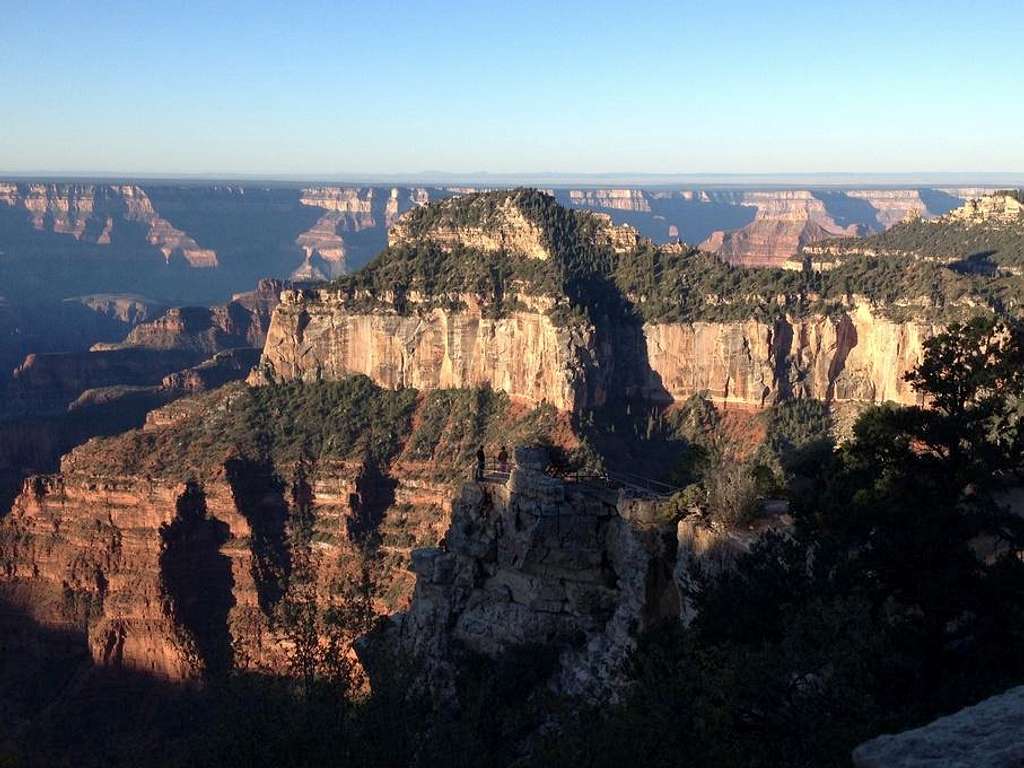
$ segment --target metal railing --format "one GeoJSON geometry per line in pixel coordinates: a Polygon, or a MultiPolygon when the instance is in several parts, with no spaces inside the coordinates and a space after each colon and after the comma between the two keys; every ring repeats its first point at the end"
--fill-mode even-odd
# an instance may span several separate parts
{"type": "MultiPolygon", "coordinates": [[[[666,498],[682,490],[668,483],[628,472],[604,471],[592,473],[575,472],[559,476],[565,481],[582,489],[601,493],[625,491],[630,495],[642,498],[666,498]]],[[[467,467],[468,474],[475,480],[481,482],[503,484],[507,483],[514,465],[510,462],[499,462],[495,460],[485,461],[482,473],[479,472],[476,460],[467,467]]]]}
{"type": "Polygon", "coordinates": [[[480,470],[477,461],[473,460],[470,464],[465,465],[463,471],[466,476],[473,481],[499,483],[506,483],[511,475],[511,470],[514,465],[510,462],[500,462],[493,460],[485,462],[482,472],[480,470]]]}

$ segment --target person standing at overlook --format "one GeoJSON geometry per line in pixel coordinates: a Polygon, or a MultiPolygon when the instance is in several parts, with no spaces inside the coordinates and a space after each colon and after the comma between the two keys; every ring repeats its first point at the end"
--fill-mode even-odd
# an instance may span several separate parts
{"type": "Polygon", "coordinates": [[[486,459],[483,446],[481,444],[476,453],[476,481],[482,481],[484,476],[485,460],[486,459]]]}

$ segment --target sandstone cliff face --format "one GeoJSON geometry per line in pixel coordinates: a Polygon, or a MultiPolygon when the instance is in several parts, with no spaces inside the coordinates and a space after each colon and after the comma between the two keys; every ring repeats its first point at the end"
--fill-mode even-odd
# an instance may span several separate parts
{"type": "Polygon", "coordinates": [[[374,217],[374,188],[317,187],[303,190],[299,201],[304,205],[322,208],[325,212],[313,227],[297,236],[296,243],[305,253],[305,263],[292,274],[300,279],[329,279],[345,273],[347,268],[347,246],[342,232],[359,232],[379,226],[374,217]]]}
{"type": "MultiPolygon", "coordinates": [[[[491,393],[454,393],[438,399],[383,392],[356,380],[339,386],[279,389],[267,405],[267,390],[252,390],[240,382],[200,396],[181,398],[148,414],[143,428],[83,444],[63,457],[58,472],[27,478],[10,511],[0,510],[0,610],[15,608],[31,622],[69,634],[98,664],[120,666],[171,679],[192,678],[223,667],[286,673],[289,646],[278,608],[300,586],[310,584],[319,607],[338,604],[338,593],[365,563],[373,566],[375,610],[387,614],[405,607],[414,583],[408,568],[411,549],[436,545],[448,526],[454,482],[461,482],[473,450],[489,439],[488,452],[496,452],[493,442],[538,427],[530,413],[491,393]],[[320,420],[332,418],[343,424],[375,412],[374,400],[389,416],[347,436],[320,420]],[[292,450],[295,439],[322,447],[310,455],[292,450]],[[298,399],[304,422],[290,411],[298,399]]],[[[0,438],[0,470],[8,445],[0,438]]],[[[550,428],[567,432],[564,418],[550,428]]]]}
{"type": "Polygon", "coordinates": [[[329,279],[346,273],[346,251],[345,242],[338,232],[341,216],[334,213],[327,213],[320,218],[313,227],[300,234],[296,239],[296,244],[303,250],[305,261],[291,275],[297,279],[329,279]],[[319,268],[318,261],[323,263],[325,268],[319,268]]]}
{"type": "Polygon", "coordinates": [[[644,327],[648,358],[655,380],[652,397],[664,389],[676,401],[704,391],[714,400],[728,404],[761,407],[785,398],[806,397],[835,402],[894,402],[902,404],[920,404],[920,397],[903,379],[903,375],[921,362],[924,341],[940,330],[938,326],[913,322],[896,322],[880,317],[862,302],[853,312],[837,317],[788,318],[771,324],[754,321],[723,323],[651,324],[644,327]]]}
{"type": "Polygon", "coordinates": [[[338,293],[324,290],[307,292],[283,291],[280,305],[275,311],[256,380],[330,380],[360,373],[386,388],[413,387],[419,389],[458,388],[487,385],[531,402],[547,402],[566,411],[600,399],[600,395],[589,396],[584,369],[593,362],[593,335],[558,328],[546,313],[543,303],[532,310],[516,311],[497,319],[484,316],[475,297],[464,295],[465,310],[435,308],[404,315],[381,310],[363,311],[349,307],[338,293]]]}
{"type": "Polygon", "coordinates": [[[358,372],[387,388],[412,387],[423,389],[487,385],[532,402],[546,401],[567,412],[600,405],[609,392],[608,371],[625,366],[637,368],[623,376],[651,374],[640,386],[650,399],[681,401],[701,392],[721,403],[763,408],[785,398],[804,397],[833,401],[919,403],[919,397],[903,380],[903,374],[918,365],[923,355],[923,341],[939,330],[934,324],[887,320],[861,300],[854,310],[836,317],[789,318],[772,323],[749,321],[646,324],[643,328],[638,359],[614,359],[626,353],[623,347],[597,343],[597,335],[557,327],[543,311],[515,312],[502,319],[484,318],[468,296],[466,310],[434,309],[407,317],[380,311],[356,311],[328,292],[286,292],[272,322],[259,371],[252,381],[337,379],[358,372]]]}
{"type": "Polygon", "coordinates": [[[651,212],[651,206],[646,193],[638,189],[592,189],[588,190],[570,190],[568,194],[571,204],[583,207],[597,209],[610,209],[626,211],[651,212]]]}

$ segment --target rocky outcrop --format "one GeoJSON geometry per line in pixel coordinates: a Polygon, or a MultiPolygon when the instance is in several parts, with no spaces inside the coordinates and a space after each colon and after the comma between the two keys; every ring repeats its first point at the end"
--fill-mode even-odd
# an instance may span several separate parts
{"type": "Polygon", "coordinates": [[[545,311],[552,305],[537,299],[534,307],[512,312],[501,318],[486,317],[476,297],[462,296],[464,309],[431,308],[404,314],[384,309],[364,310],[347,302],[340,292],[326,290],[284,291],[273,317],[258,375],[252,381],[338,379],[355,373],[366,375],[385,388],[413,387],[419,389],[457,388],[487,385],[532,402],[548,402],[565,411],[600,402],[603,394],[589,388],[585,370],[593,362],[593,338],[585,331],[571,331],[557,326],[545,311]]]}
{"type": "Polygon", "coordinates": [[[919,728],[892,735],[881,736],[858,747],[853,753],[853,763],[856,768],[1014,768],[1024,763],[1024,687],[1018,687],[919,728]]]}
{"type": "Polygon", "coordinates": [[[635,228],[627,224],[615,225],[610,214],[594,213],[592,218],[599,223],[595,235],[595,242],[600,246],[606,246],[616,253],[626,253],[638,247],[642,242],[646,242],[635,228]]]}
{"type": "Polygon", "coordinates": [[[519,449],[515,468],[505,483],[468,483],[455,502],[445,548],[414,550],[411,565],[418,578],[409,611],[397,618],[397,632],[404,647],[423,660],[429,685],[450,694],[454,671],[465,650],[495,659],[513,651],[541,647],[558,654],[548,683],[561,693],[604,698],[615,693],[624,680],[624,666],[642,632],[679,617],[680,597],[672,575],[675,562],[675,526],[631,519],[632,508],[616,494],[569,484],[543,474],[541,465],[519,449]]]}
{"type": "Polygon", "coordinates": [[[964,205],[950,212],[943,218],[948,221],[972,225],[982,224],[991,225],[1024,224],[1024,203],[1011,195],[997,194],[967,201],[964,205]]]}
{"type": "Polygon", "coordinates": [[[262,352],[261,348],[249,347],[231,349],[219,352],[209,359],[196,366],[172,373],[162,379],[160,388],[166,392],[192,394],[213,390],[230,382],[244,379],[258,362],[262,352]]]}
{"type": "Polygon", "coordinates": [[[120,294],[93,294],[64,300],[70,303],[78,303],[105,317],[118,321],[131,328],[152,318],[163,310],[162,303],[139,296],[120,294]]]}
{"type": "Polygon", "coordinates": [[[443,201],[434,207],[443,223],[425,227],[409,218],[399,219],[389,231],[388,246],[398,246],[413,242],[433,244],[447,250],[459,247],[493,253],[501,251],[525,258],[547,260],[552,256],[542,227],[523,212],[511,194],[493,210],[486,210],[483,199],[467,207],[460,199],[443,201]],[[446,214],[458,208],[460,223],[443,222],[446,214]]]}
{"type": "Polygon", "coordinates": [[[173,307],[154,319],[137,324],[122,342],[110,343],[96,343],[91,350],[97,352],[123,349],[186,350],[212,354],[231,349],[250,347],[263,347],[273,311],[279,300],[280,292],[291,285],[281,280],[266,279],[260,281],[256,290],[234,295],[229,303],[208,307],[173,307]]]}
{"type": "Polygon", "coordinates": [[[95,351],[115,349],[138,348],[158,350],[194,350],[211,354],[229,349],[244,347],[263,347],[273,311],[277,304],[280,292],[289,285],[280,280],[261,280],[256,291],[236,295],[226,304],[209,307],[178,307],[170,309],[154,320],[137,325],[122,342],[115,344],[98,344],[93,347],[95,351]]]}
{"type": "Polygon", "coordinates": [[[211,307],[182,307],[172,308],[155,320],[139,325],[130,332],[124,341],[115,345],[96,345],[92,351],[133,348],[157,350],[175,350],[188,349],[210,353],[234,347],[260,345],[265,337],[267,318],[255,315],[237,303],[211,307]]]}

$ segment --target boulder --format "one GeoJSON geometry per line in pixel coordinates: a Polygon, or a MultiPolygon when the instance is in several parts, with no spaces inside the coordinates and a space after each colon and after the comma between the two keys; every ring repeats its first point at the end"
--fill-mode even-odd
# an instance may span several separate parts
{"type": "Polygon", "coordinates": [[[883,735],[861,745],[853,751],[853,761],[856,768],[1018,768],[1024,764],[1024,685],[918,728],[893,735],[883,735]]]}

